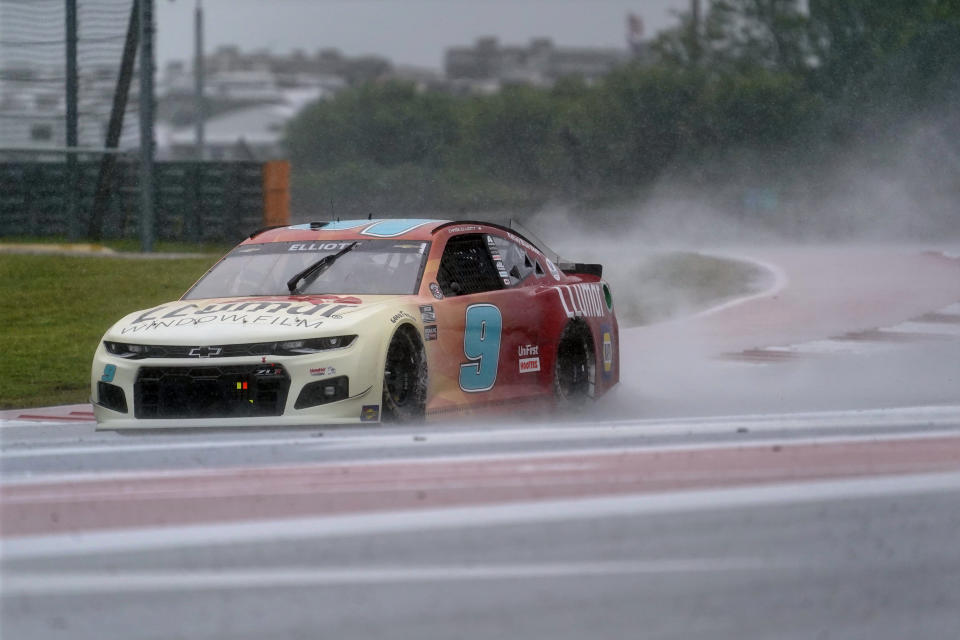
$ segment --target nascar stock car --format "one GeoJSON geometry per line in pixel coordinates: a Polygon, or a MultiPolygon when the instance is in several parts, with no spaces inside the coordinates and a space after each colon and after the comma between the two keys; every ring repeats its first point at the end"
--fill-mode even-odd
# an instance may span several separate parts
{"type": "Polygon", "coordinates": [[[601,265],[555,262],[516,229],[487,223],[410,219],[321,222],[266,229],[255,233],[220,259],[180,300],[128,314],[106,332],[93,358],[91,394],[99,429],[179,427],[301,425],[413,420],[527,403],[570,406],[600,397],[619,381],[618,328],[610,287],[601,277],[601,265]]]}

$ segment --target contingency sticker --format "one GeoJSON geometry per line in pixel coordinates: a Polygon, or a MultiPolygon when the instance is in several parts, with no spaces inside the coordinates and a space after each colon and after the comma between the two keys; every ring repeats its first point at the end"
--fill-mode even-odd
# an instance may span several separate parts
{"type": "Polygon", "coordinates": [[[612,334],[610,330],[604,328],[603,333],[603,346],[602,350],[603,358],[603,368],[604,376],[608,377],[612,371],[613,355],[612,334]]]}
{"type": "Polygon", "coordinates": [[[421,314],[421,321],[426,324],[427,323],[432,323],[436,322],[436,316],[435,311],[433,305],[420,305],[419,309],[421,314]]]}
{"type": "Polygon", "coordinates": [[[113,382],[115,376],[116,370],[116,365],[109,364],[104,367],[103,373],[101,377],[101,381],[106,382],[113,382]]]}
{"type": "Polygon", "coordinates": [[[429,325],[424,327],[424,337],[425,341],[430,341],[437,340],[438,336],[438,329],[436,325],[429,325]]]}
{"type": "Polygon", "coordinates": [[[549,271],[551,275],[555,280],[560,281],[561,277],[559,270],[553,262],[547,258],[546,263],[549,271]]]}
{"type": "Polygon", "coordinates": [[[540,372],[540,357],[531,357],[529,358],[523,358],[519,359],[519,372],[521,373],[540,372]]]}
{"type": "Polygon", "coordinates": [[[311,376],[327,376],[336,374],[336,368],[332,366],[322,367],[310,368],[309,372],[311,376]]]}
{"type": "Polygon", "coordinates": [[[519,373],[539,372],[541,369],[539,354],[539,345],[528,345],[520,345],[517,350],[519,367],[519,373]]]}
{"type": "Polygon", "coordinates": [[[360,418],[362,422],[376,422],[379,418],[379,405],[363,405],[360,418]]]}

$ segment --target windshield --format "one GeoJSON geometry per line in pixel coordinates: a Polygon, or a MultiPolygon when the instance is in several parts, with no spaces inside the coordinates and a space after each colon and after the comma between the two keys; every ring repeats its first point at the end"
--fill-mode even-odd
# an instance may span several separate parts
{"type": "Polygon", "coordinates": [[[299,295],[322,294],[416,294],[430,242],[389,240],[284,242],[244,245],[237,247],[200,280],[183,298],[190,299],[248,296],[289,296],[288,281],[326,257],[336,255],[352,245],[352,249],[343,253],[325,269],[316,270],[301,278],[296,290],[299,295]]]}

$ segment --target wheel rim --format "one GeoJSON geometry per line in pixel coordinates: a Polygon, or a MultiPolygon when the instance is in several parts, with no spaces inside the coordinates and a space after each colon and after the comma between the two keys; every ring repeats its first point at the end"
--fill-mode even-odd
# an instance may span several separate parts
{"type": "Polygon", "coordinates": [[[557,376],[559,393],[564,398],[571,398],[584,395],[586,391],[586,352],[581,340],[572,340],[559,350],[557,364],[557,376]]]}
{"type": "Polygon", "coordinates": [[[409,336],[404,333],[403,335],[398,334],[389,347],[384,375],[384,385],[387,398],[394,407],[405,407],[414,396],[418,382],[417,352],[413,343],[409,336]]]}

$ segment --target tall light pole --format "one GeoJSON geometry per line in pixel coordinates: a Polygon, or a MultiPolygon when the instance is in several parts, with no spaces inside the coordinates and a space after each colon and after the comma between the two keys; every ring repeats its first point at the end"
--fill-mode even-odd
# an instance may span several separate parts
{"type": "Polygon", "coordinates": [[[203,42],[203,15],[202,0],[196,0],[194,26],[194,75],[195,84],[194,88],[195,100],[195,136],[196,156],[197,160],[203,160],[205,155],[205,124],[206,108],[204,94],[204,65],[203,42]]]}
{"type": "Polygon", "coordinates": [[[152,252],[154,243],[154,39],[153,0],[140,0],[139,6],[140,48],[139,107],[140,129],[140,178],[141,200],[140,224],[141,246],[142,252],[152,252]]]}
{"type": "Polygon", "coordinates": [[[691,0],[691,56],[692,60],[695,64],[699,62],[701,56],[700,37],[700,27],[701,17],[700,0],[691,0]]]}
{"type": "Polygon", "coordinates": [[[77,48],[78,38],[77,0],[66,0],[65,8],[66,56],[65,74],[66,78],[66,101],[65,145],[68,149],[65,160],[67,172],[67,231],[71,240],[76,240],[80,234],[78,185],[78,160],[75,149],[78,145],[78,64],[77,48]]]}

